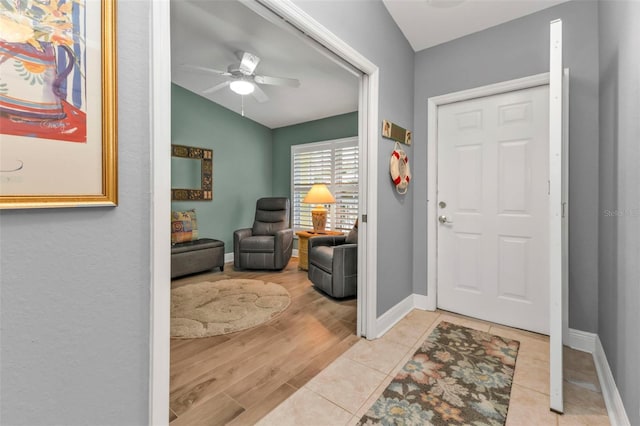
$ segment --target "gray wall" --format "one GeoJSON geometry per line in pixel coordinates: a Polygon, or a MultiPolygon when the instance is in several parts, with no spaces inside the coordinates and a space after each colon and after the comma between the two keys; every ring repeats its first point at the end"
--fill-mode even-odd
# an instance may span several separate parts
{"type": "Polygon", "coordinates": [[[233,253],[233,232],[237,229],[251,227],[254,222],[256,199],[272,195],[272,130],[176,85],[172,85],[172,143],[202,147],[213,149],[213,201],[188,201],[172,202],[172,210],[184,210],[195,208],[198,220],[199,238],[214,238],[225,242],[225,253],[233,253]]]}
{"type": "Polygon", "coordinates": [[[640,151],[640,80],[640,2],[631,0],[623,1],[607,1],[599,3],[600,53],[600,207],[599,218],[600,228],[599,263],[599,312],[598,333],[631,424],[640,425],[640,341],[638,329],[640,322],[640,151]]]}
{"type": "Polygon", "coordinates": [[[426,294],[427,224],[427,98],[549,71],[549,21],[558,18],[563,19],[565,66],[570,68],[570,245],[570,327],[592,332],[597,332],[597,284],[598,170],[598,64],[597,3],[592,0],[566,3],[417,53],[415,57],[415,85],[414,186],[415,190],[414,211],[414,250],[413,263],[414,293],[426,294]]]}
{"type": "MultiPolygon", "coordinates": [[[[381,1],[294,0],[296,4],[336,35],[379,67],[380,77],[379,120],[388,119],[408,129],[413,129],[413,51],[385,8],[381,1]]],[[[369,166],[378,168],[378,223],[377,316],[381,315],[412,293],[412,220],[414,191],[420,187],[412,183],[407,194],[403,196],[397,194],[389,177],[388,166],[393,143],[382,138],[378,141],[379,153],[378,164],[369,166]]],[[[411,161],[413,148],[405,148],[411,161]]]]}
{"type": "Polygon", "coordinates": [[[149,2],[126,1],[118,3],[118,80],[119,206],[115,208],[44,209],[0,212],[0,286],[1,290],[0,385],[0,425],[142,425],[148,422],[150,263],[150,210],[149,65],[149,2]]]}

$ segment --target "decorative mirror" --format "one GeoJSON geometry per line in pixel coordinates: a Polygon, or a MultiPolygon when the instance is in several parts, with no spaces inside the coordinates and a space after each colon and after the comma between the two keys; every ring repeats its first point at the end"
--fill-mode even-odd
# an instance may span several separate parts
{"type": "Polygon", "coordinates": [[[212,174],[213,165],[212,158],[214,152],[210,149],[171,144],[172,156],[172,187],[171,192],[173,201],[187,201],[212,200],[213,196],[212,187],[213,183],[212,174]]]}

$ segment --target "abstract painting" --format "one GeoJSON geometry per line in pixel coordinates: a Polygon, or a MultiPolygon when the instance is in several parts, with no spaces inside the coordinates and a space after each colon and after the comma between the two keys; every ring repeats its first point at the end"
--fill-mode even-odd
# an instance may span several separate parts
{"type": "Polygon", "coordinates": [[[86,74],[85,59],[85,0],[0,0],[0,133],[73,142],[86,143],[86,125],[85,78],[86,74]]]}

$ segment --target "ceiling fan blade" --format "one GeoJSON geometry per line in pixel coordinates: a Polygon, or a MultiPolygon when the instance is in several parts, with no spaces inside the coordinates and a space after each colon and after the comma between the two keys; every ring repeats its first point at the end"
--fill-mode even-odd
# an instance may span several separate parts
{"type": "Polygon", "coordinates": [[[300,81],[296,79],[291,78],[275,77],[256,75],[255,77],[255,81],[260,84],[274,85],[279,86],[287,86],[296,88],[300,86],[300,81]]]}
{"type": "Polygon", "coordinates": [[[265,102],[269,99],[265,92],[257,85],[254,85],[255,89],[252,93],[253,97],[260,103],[264,103],[265,102]]]}
{"type": "Polygon", "coordinates": [[[221,83],[203,91],[202,94],[209,94],[220,90],[230,85],[230,82],[228,81],[221,83]]]}
{"type": "Polygon", "coordinates": [[[251,53],[247,52],[242,52],[241,61],[239,68],[240,72],[246,75],[251,75],[255,70],[257,66],[260,61],[259,57],[251,53]]]}
{"type": "Polygon", "coordinates": [[[211,68],[200,66],[187,64],[183,64],[182,67],[185,68],[197,71],[201,71],[217,75],[227,76],[231,76],[231,74],[225,71],[223,71],[211,68]]]}

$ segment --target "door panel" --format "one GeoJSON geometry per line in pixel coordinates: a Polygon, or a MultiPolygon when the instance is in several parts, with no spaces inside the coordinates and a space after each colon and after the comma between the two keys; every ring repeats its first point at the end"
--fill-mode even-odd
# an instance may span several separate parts
{"type": "Polygon", "coordinates": [[[531,163],[530,153],[528,147],[530,140],[515,141],[499,142],[498,147],[499,164],[498,187],[499,209],[499,214],[527,214],[530,203],[531,187],[531,163]]]}
{"type": "Polygon", "coordinates": [[[455,258],[456,263],[455,268],[455,275],[456,289],[466,291],[472,293],[479,294],[481,290],[479,279],[480,261],[478,254],[480,251],[480,236],[477,234],[456,233],[456,247],[458,254],[455,258]]]}
{"type": "Polygon", "coordinates": [[[530,302],[530,298],[527,293],[531,286],[528,280],[528,261],[530,258],[530,238],[504,237],[500,237],[499,242],[499,250],[498,257],[499,261],[498,270],[498,297],[505,300],[511,300],[519,302],[530,302]]]}
{"type": "Polygon", "coordinates": [[[459,211],[472,212],[478,212],[481,206],[482,184],[482,145],[467,145],[456,147],[457,154],[458,174],[457,179],[458,183],[457,188],[457,193],[458,207],[459,211]]]}
{"type": "Polygon", "coordinates": [[[548,288],[548,258],[545,254],[548,243],[548,85],[445,105],[438,108],[438,214],[440,218],[437,239],[437,274],[438,306],[444,309],[499,323],[544,333],[549,333],[548,288]]]}

